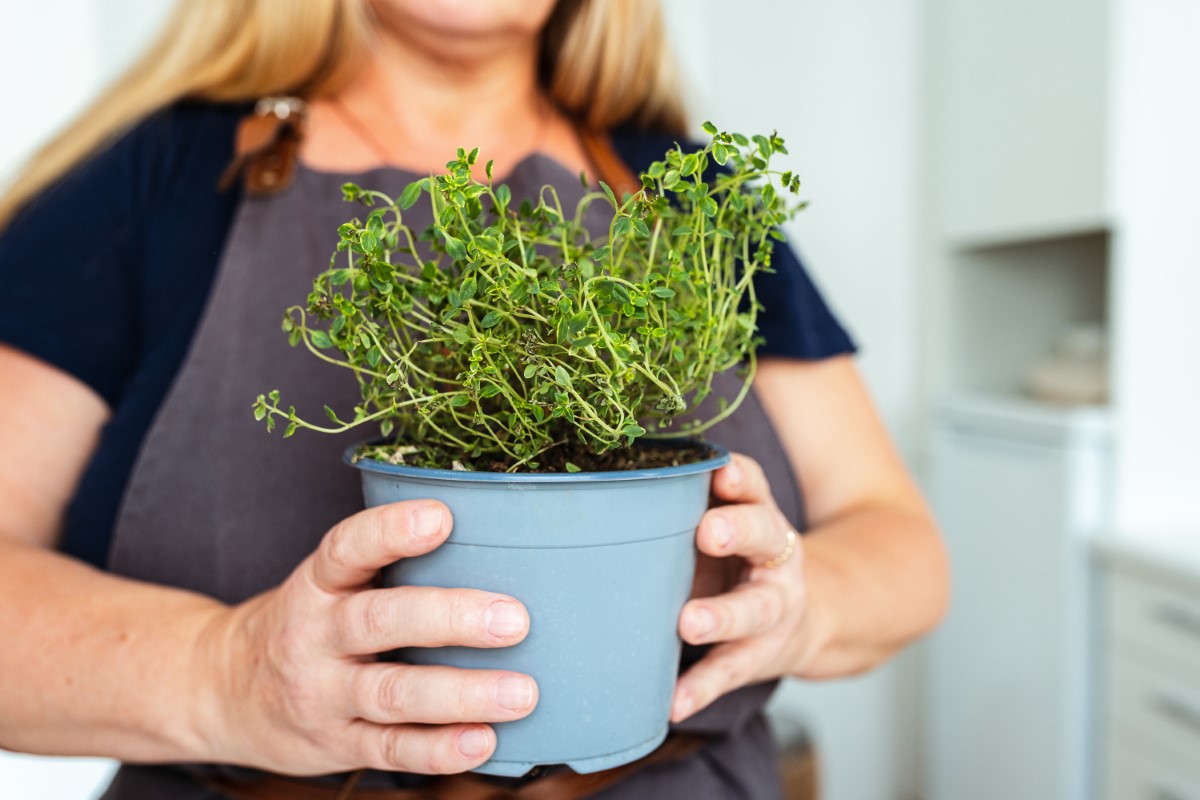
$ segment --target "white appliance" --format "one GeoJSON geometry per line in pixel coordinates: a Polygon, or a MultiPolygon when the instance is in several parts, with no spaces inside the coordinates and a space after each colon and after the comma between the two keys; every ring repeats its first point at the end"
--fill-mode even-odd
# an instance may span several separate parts
{"type": "Polygon", "coordinates": [[[948,618],[928,644],[924,694],[927,702],[925,794],[926,800],[1088,800],[1093,729],[1091,722],[1088,540],[1107,520],[1111,441],[1109,414],[1102,407],[1062,408],[1008,396],[963,396],[941,403],[935,412],[930,468],[930,496],[948,545],[953,571],[953,594],[948,618]]]}

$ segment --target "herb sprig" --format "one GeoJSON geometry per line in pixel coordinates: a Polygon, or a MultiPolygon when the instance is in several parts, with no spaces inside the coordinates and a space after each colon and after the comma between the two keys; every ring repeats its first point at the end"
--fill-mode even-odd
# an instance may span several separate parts
{"type": "Polygon", "coordinates": [[[365,451],[371,457],[445,468],[456,462],[472,468],[535,469],[547,451],[579,442],[596,455],[627,446],[648,433],[660,438],[698,434],[734,411],[753,379],[758,304],[753,278],[770,267],[773,240],[782,238],[777,227],[805,206],[780,195],[799,191],[797,176],[769,168],[772,155],[786,152],[782,138],[722,132],[706,122],[711,141],[695,153],[676,146],[641,175],[642,190],[620,199],[603,183],[572,208],[564,208],[554,187],[544,186],[538,197],[515,204],[507,185],[493,185],[491,161],[481,182],[471,175],[480,153],[460,149],[444,172],[411,183],[397,198],[347,183],[344,196],[373,210],[342,225],[330,268],[316,277],[306,305],[288,308],[282,326],[292,345],[303,345],[317,358],[348,369],[358,381],[362,399],[347,419],[326,405],[327,425],[306,421],[274,391],[258,396],[252,410],[270,431],[280,419],[288,437],[301,428],[335,434],[372,422],[394,442],[365,451]],[[711,393],[715,374],[743,364],[741,392],[711,417],[675,424],[676,418],[711,393]],[[593,241],[583,223],[588,207],[598,201],[613,208],[607,238],[593,241]],[[419,234],[404,223],[405,212],[425,197],[435,222],[419,234]]]}

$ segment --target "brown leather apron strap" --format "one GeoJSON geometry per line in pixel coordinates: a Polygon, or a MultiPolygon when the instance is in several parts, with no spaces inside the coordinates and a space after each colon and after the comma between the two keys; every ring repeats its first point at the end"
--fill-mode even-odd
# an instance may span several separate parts
{"type": "Polygon", "coordinates": [[[273,97],[260,100],[253,113],[242,119],[236,133],[234,158],[220,178],[217,186],[223,191],[231,187],[240,179],[247,194],[251,196],[266,196],[282,190],[291,184],[295,174],[299,148],[304,135],[306,120],[306,109],[303,100],[289,97],[273,97]]]}
{"type": "Polygon", "coordinates": [[[578,774],[569,770],[553,773],[512,788],[494,783],[483,777],[467,773],[442,777],[422,789],[383,789],[354,786],[358,773],[351,776],[342,787],[330,787],[280,776],[268,775],[246,781],[214,779],[207,782],[208,787],[232,800],[582,800],[631,776],[648,767],[681,759],[698,752],[711,738],[673,733],[657,750],[635,762],[592,774],[578,774]]]}
{"type": "Polygon", "coordinates": [[[593,166],[599,179],[607,183],[619,199],[626,193],[634,194],[643,188],[641,182],[614,149],[609,135],[605,132],[581,128],[577,128],[577,135],[586,155],[593,166]]]}

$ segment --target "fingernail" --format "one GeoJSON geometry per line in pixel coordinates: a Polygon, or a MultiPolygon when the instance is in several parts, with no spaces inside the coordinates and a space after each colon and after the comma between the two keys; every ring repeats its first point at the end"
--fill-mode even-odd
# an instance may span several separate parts
{"type": "Polygon", "coordinates": [[[509,676],[501,679],[495,687],[496,702],[503,708],[514,711],[526,711],[533,703],[533,687],[531,682],[528,678],[513,676],[509,676]]]}
{"type": "Polygon", "coordinates": [[[443,512],[440,506],[434,505],[420,507],[413,512],[411,518],[412,533],[416,536],[422,538],[428,538],[440,533],[443,519],[443,512]]]}
{"type": "Polygon", "coordinates": [[[715,627],[716,619],[712,611],[704,607],[700,607],[692,611],[690,615],[692,620],[691,626],[693,630],[693,635],[699,637],[705,636],[712,632],[715,627]]]}
{"type": "Polygon", "coordinates": [[[677,721],[685,718],[692,713],[695,704],[690,692],[683,690],[680,694],[675,703],[672,716],[677,721]]]}
{"type": "Polygon", "coordinates": [[[730,522],[722,516],[715,516],[710,519],[709,525],[712,537],[719,547],[723,548],[728,546],[732,542],[734,534],[734,529],[730,522]]]}
{"type": "Polygon", "coordinates": [[[738,485],[742,479],[742,472],[740,467],[736,461],[731,461],[725,468],[725,478],[728,483],[734,486],[738,485]]]}
{"type": "Polygon", "coordinates": [[[525,615],[519,606],[509,601],[497,601],[489,605],[484,614],[484,623],[487,630],[493,636],[507,638],[520,634],[525,629],[525,615]]]}
{"type": "Polygon", "coordinates": [[[460,750],[467,757],[475,758],[487,753],[491,746],[491,736],[482,728],[470,728],[459,735],[458,746],[460,750]]]}

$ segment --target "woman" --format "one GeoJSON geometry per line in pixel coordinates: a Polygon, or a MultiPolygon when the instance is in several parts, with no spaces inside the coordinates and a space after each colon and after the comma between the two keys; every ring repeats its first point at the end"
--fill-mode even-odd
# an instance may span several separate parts
{"type": "MultiPolygon", "coordinates": [[[[371,588],[380,566],[437,548],[453,528],[450,510],[430,500],[361,511],[356,475],[327,468],[344,442],[300,436],[284,445],[260,432],[247,412],[248,397],[268,383],[328,396],[330,375],[293,361],[269,309],[294,301],[331,248],[325,237],[344,216],[335,188],[348,176],[387,190],[440,166],[456,145],[477,146],[518,186],[602,174],[606,156],[635,171],[663,152],[685,127],[656,9],[644,0],[372,0],[191,0],[183,3],[157,46],[73,126],[36,157],[0,205],[0,272],[7,290],[0,305],[0,616],[6,635],[0,666],[0,746],[29,753],[105,755],[143,766],[124,766],[106,798],[410,797],[435,774],[461,773],[486,761],[496,744],[492,723],[525,717],[537,704],[537,686],[525,675],[377,663],[372,656],[402,646],[508,647],[528,634],[528,615],[515,599],[479,591],[371,588]],[[261,196],[218,178],[246,174],[254,143],[234,144],[256,100],[276,94],[308,101],[295,163],[258,168],[257,188],[286,182],[284,190],[261,196]],[[323,776],[371,769],[354,787],[337,777],[290,785],[271,775],[323,776]],[[583,130],[609,132],[612,147],[597,149],[583,130]]],[[[672,714],[678,729],[704,735],[700,751],[665,754],[581,789],[559,771],[522,782],[545,797],[775,797],[779,793],[760,709],[777,677],[842,677],[871,668],[935,624],[945,605],[947,576],[935,528],[867,398],[850,357],[853,347],[789,251],[782,247],[760,295],[771,299],[755,396],[715,437],[742,453],[713,479],[715,501],[696,534],[704,560],[678,629],[694,650],[678,683],[672,714]],[[800,548],[792,527],[808,529],[800,548]]],[[[437,787],[440,797],[480,797],[479,777],[437,787]]]]}

